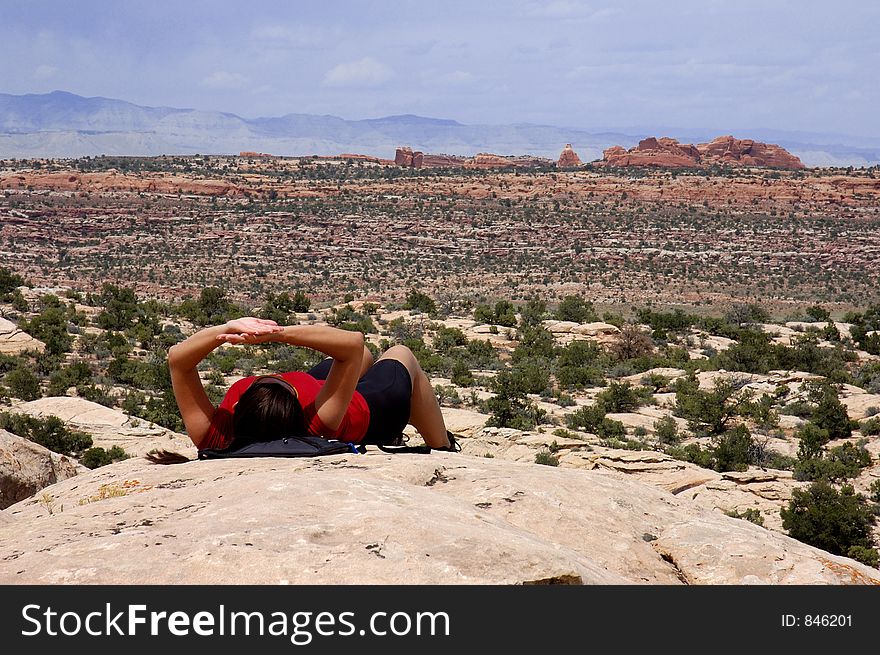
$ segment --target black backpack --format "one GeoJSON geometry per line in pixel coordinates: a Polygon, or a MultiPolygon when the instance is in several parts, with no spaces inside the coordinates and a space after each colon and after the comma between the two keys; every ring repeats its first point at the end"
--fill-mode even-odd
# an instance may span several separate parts
{"type": "Polygon", "coordinates": [[[275,440],[251,442],[239,446],[234,443],[223,449],[200,449],[198,455],[199,459],[215,459],[237,457],[309,457],[360,452],[355,444],[334,440],[330,440],[315,436],[290,436],[275,440]]]}

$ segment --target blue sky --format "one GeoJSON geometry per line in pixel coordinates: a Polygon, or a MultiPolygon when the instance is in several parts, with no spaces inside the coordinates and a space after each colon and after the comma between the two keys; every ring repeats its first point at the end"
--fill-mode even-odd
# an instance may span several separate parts
{"type": "Polygon", "coordinates": [[[704,0],[632,1],[592,0],[422,1],[185,1],[0,1],[0,92],[19,94],[66,90],[82,95],[114,97],[142,104],[222,110],[248,117],[311,113],[361,118],[410,113],[476,123],[532,122],[592,129],[661,126],[722,129],[765,128],[880,136],[880,3],[871,1],[704,0]]]}

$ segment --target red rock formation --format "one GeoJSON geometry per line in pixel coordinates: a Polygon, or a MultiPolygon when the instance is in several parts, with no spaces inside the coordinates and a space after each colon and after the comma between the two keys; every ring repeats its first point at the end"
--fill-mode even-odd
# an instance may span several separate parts
{"type": "Polygon", "coordinates": [[[489,153],[480,153],[471,158],[461,156],[442,154],[429,154],[418,151],[414,151],[408,147],[400,147],[396,149],[394,164],[400,166],[416,168],[460,168],[483,169],[514,168],[530,168],[550,166],[553,162],[547,159],[529,156],[502,156],[489,153]]]}
{"type": "Polygon", "coordinates": [[[574,167],[582,165],[582,163],[578,155],[573,149],[571,144],[566,144],[562,151],[556,164],[558,168],[574,167]]]}
{"type": "Polygon", "coordinates": [[[604,150],[602,164],[608,166],[647,166],[700,168],[716,165],[765,167],[793,169],[803,169],[804,165],[799,159],[777,145],[766,144],[752,140],[740,140],[730,136],[724,136],[707,143],[695,145],[681,144],[677,140],[665,137],[658,139],[651,136],[639,142],[637,147],[626,150],[618,145],[604,150]]]}
{"type": "Polygon", "coordinates": [[[249,151],[241,151],[239,155],[241,157],[256,157],[267,158],[275,156],[273,155],[264,153],[249,151]]]}
{"type": "Polygon", "coordinates": [[[790,169],[801,169],[806,168],[800,159],[779,146],[774,144],[767,144],[749,139],[740,140],[729,135],[719,137],[708,143],[698,145],[697,148],[702,156],[704,163],[716,163],[732,165],[768,167],[790,169]]]}
{"type": "Polygon", "coordinates": [[[396,149],[395,156],[395,164],[399,166],[412,167],[413,165],[414,154],[411,148],[407,147],[400,147],[396,149]]]}

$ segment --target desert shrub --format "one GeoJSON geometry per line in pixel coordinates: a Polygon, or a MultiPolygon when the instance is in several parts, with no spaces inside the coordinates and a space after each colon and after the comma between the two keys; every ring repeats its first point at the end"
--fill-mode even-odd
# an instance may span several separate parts
{"type": "Polygon", "coordinates": [[[880,503],[880,479],[873,481],[870,486],[869,489],[870,496],[869,497],[872,502],[876,503],[880,503]]]}
{"type": "Polygon", "coordinates": [[[247,314],[246,310],[232,302],[227,296],[225,290],[217,287],[206,287],[201,290],[198,300],[189,299],[185,300],[178,306],[177,311],[183,316],[199,326],[220,325],[232,319],[239,318],[247,314]]]}
{"type": "Polygon", "coordinates": [[[726,515],[735,518],[743,519],[760,526],[764,527],[764,519],[759,510],[755,508],[748,508],[742,512],[735,510],[730,510],[725,512],[726,515]]]}
{"type": "MultiPolygon", "coordinates": [[[[62,354],[70,351],[73,339],[67,330],[68,320],[66,312],[59,304],[46,300],[42,311],[28,322],[23,319],[19,321],[19,327],[44,343],[48,353],[56,355],[62,354]]],[[[55,296],[48,296],[57,300],[55,296]]]]}
{"type": "Polygon", "coordinates": [[[55,371],[50,376],[47,391],[47,396],[60,396],[65,394],[68,388],[83,385],[89,385],[92,381],[92,372],[87,363],[83,361],[77,361],[55,371]]]}
{"type": "Polygon", "coordinates": [[[138,300],[134,290],[126,287],[119,287],[112,284],[104,284],[100,298],[104,308],[96,318],[97,325],[104,330],[110,330],[123,331],[133,326],[134,320],[138,313],[138,300]]]}
{"type": "Polygon", "coordinates": [[[294,314],[296,311],[296,305],[293,298],[291,298],[288,292],[283,292],[276,294],[269,292],[266,295],[264,303],[259,312],[259,317],[268,320],[272,320],[281,325],[285,325],[297,322],[294,314]]]}
{"type": "Polygon", "coordinates": [[[768,429],[777,427],[779,424],[779,415],[773,408],[775,403],[773,398],[768,394],[763,394],[759,399],[755,400],[751,397],[741,399],[738,408],[738,413],[744,417],[752,419],[761,428],[768,429]]]}
{"type": "Polygon", "coordinates": [[[30,401],[35,400],[41,397],[40,379],[28,368],[22,367],[17,367],[6,374],[3,380],[11,396],[26,401],[30,401]]]}
{"type": "Polygon", "coordinates": [[[101,447],[94,447],[87,449],[79,459],[80,463],[88,468],[93,469],[127,459],[130,457],[120,446],[114,445],[108,451],[101,447]]]}
{"type": "Polygon", "coordinates": [[[679,333],[689,329],[696,321],[696,317],[688,314],[678,308],[670,312],[660,312],[654,311],[648,308],[641,308],[636,311],[639,322],[650,326],[652,330],[652,336],[656,339],[666,339],[669,332],[679,333]]]}
{"type": "Polygon", "coordinates": [[[569,389],[579,389],[601,383],[604,377],[601,365],[602,351],[599,346],[591,342],[578,340],[572,342],[564,347],[559,349],[556,361],[555,376],[560,386],[569,389]]]}
{"type": "Polygon", "coordinates": [[[811,420],[819,427],[827,430],[831,439],[850,438],[852,431],[852,427],[846,408],[839,400],[837,390],[829,384],[824,384],[811,392],[811,397],[817,404],[813,411],[811,420]]]}
{"type": "Polygon", "coordinates": [[[599,425],[605,417],[605,411],[599,404],[593,404],[595,405],[585,406],[567,415],[565,420],[568,427],[574,429],[581,429],[587,432],[595,433],[599,425]]]}
{"type": "Polygon", "coordinates": [[[475,310],[474,315],[474,320],[481,323],[486,323],[508,327],[515,327],[517,324],[516,313],[516,309],[510,301],[506,300],[500,300],[495,303],[494,307],[484,304],[478,305],[475,310]]]}
{"type": "Polygon", "coordinates": [[[674,386],[676,391],[676,415],[686,419],[690,430],[699,436],[719,434],[724,433],[731,419],[739,413],[739,407],[735,395],[739,387],[738,383],[730,379],[718,379],[711,391],[700,390],[696,378],[692,376],[679,379],[674,386]]]}
{"type": "Polygon", "coordinates": [[[626,430],[624,424],[621,422],[604,416],[595,430],[596,435],[606,440],[615,439],[623,439],[626,435],[626,430]]]}
{"type": "Polygon", "coordinates": [[[752,436],[742,424],[716,437],[713,452],[714,466],[715,470],[720,472],[733,471],[744,471],[752,461],[752,454],[754,443],[752,436]]]}
{"type": "Polygon", "coordinates": [[[629,382],[617,383],[619,382],[611,382],[596,398],[596,403],[601,406],[606,413],[620,413],[631,412],[648,402],[648,398],[646,398],[646,390],[633,388],[629,382]]]}
{"type": "Polygon", "coordinates": [[[796,435],[799,441],[798,452],[798,458],[801,460],[808,460],[821,456],[825,445],[830,439],[829,432],[813,423],[809,422],[802,426],[796,435]]]}
{"type": "Polygon", "coordinates": [[[370,315],[355,310],[350,304],[347,304],[340,308],[332,308],[331,313],[327,320],[329,324],[340,329],[352,331],[359,331],[365,334],[377,333],[377,329],[370,315]]]}
{"type": "Polygon", "coordinates": [[[559,466],[559,459],[556,455],[549,451],[542,451],[544,450],[538,452],[535,456],[535,463],[538,464],[550,466],[559,466]]]}
{"type": "Polygon", "coordinates": [[[459,359],[453,361],[450,381],[454,384],[461,387],[469,387],[475,385],[475,379],[471,370],[467,363],[459,359]]]}
{"type": "Polygon", "coordinates": [[[875,417],[860,424],[859,429],[864,436],[873,436],[880,435],[880,419],[875,417]]]}
{"type": "Polygon", "coordinates": [[[654,349],[654,345],[649,335],[642,331],[640,327],[636,325],[628,324],[623,326],[615,341],[611,344],[609,349],[615,358],[621,361],[629,360],[647,356],[651,354],[654,349]]]}
{"type": "Polygon", "coordinates": [[[552,334],[547,329],[540,325],[535,326],[526,326],[518,330],[517,335],[518,343],[511,357],[514,362],[526,358],[542,358],[552,362],[555,358],[557,353],[552,334]]]}
{"type": "Polygon", "coordinates": [[[177,403],[171,390],[165,390],[158,396],[148,398],[143,407],[138,409],[137,416],[146,420],[175,431],[180,432],[185,432],[185,427],[182,420],[177,403]]]}
{"type": "Polygon", "coordinates": [[[676,421],[670,416],[665,416],[654,423],[655,436],[660,444],[664,446],[678,444],[681,438],[676,421]]]}
{"type": "Polygon", "coordinates": [[[669,455],[675,458],[692,463],[704,468],[714,468],[714,460],[711,448],[703,448],[700,444],[692,443],[685,446],[671,446],[664,451],[669,455]]]}
{"type": "Polygon", "coordinates": [[[545,418],[546,413],[529,400],[518,375],[510,370],[500,371],[492,381],[492,389],[495,395],[485,401],[485,408],[490,414],[490,418],[486,421],[486,426],[507,427],[525,430],[531,429],[545,418]]]}
{"type": "Polygon", "coordinates": [[[598,317],[592,303],[576,295],[570,295],[563,298],[559,304],[555,316],[556,320],[584,323],[597,321],[598,317]]]}
{"type": "Polygon", "coordinates": [[[84,450],[92,445],[92,438],[87,434],[76,430],[68,429],[58,417],[50,416],[43,418],[32,417],[27,415],[4,412],[0,412],[0,428],[39,444],[55,452],[66,455],[73,455],[84,450]]]}
{"type": "Polygon", "coordinates": [[[781,510],[783,527],[791,537],[827,551],[833,554],[854,557],[864,562],[875,561],[877,554],[871,531],[875,516],[865,497],[856,493],[851,485],[844,485],[839,491],[825,481],[816,481],[805,490],[795,489],[792,493],[792,498],[787,507],[781,510]]]}
{"type": "Polygon", "coordinates": [[[8,302],[17,287],[26,285],[24,278],[5,267],[0,267],[0,300],[8,302]]]}
{"type": "Polygon", "coordinates": [[[157,355],[147,361],[118,357],[111,360],[107,367],[107,374],[115,381],[119,383],[133,386],[139,389],[149,389],[158,391],[171,389],[171,382],[170,371],[166,358],[157,355]]]}
{"type": "Polygon", "coordinates": [[[468,341],[467,337],[460,329],[452,327],[440,326],[435,333],[433,341],[433,348],[443,355],[448,354],[453,351],[456,347],[467,345],[468,341]]]}
{"type": "Polygon", "coordinates": [[[437,311],[437,306],[435,301],[428,295],[418,290],[413,288],[409,292],[404,303],[403,308],[408,310],[420,312],[431,315],[436,315],[437,311]]]}
{"type": "Polygon", "coordinates": [[[718,366],[726,370],[751,373],[766,373],[773,368],[778,368],[776,350],[769,335],[756,330],[742,330],[739,335],[739,340],[717,356],[718,366]]]}
{"type": "Polygon", "coordinates": [[[779,410],[780,414],[796,416],[803,419],[811,419],[813,412],[813,406],[807,402],[802,400],[798,400],[787,404],[779,410]]]}
{"type": "Polygon", "coordinates": [[[769,320],[769,313],[762,307],[754,303],[746,304],[737,303],[732,305],[728,309],[724,314],[723,319],[726,322],[733,325],[738,325],[756,323],[767,323],[769,320]]]}

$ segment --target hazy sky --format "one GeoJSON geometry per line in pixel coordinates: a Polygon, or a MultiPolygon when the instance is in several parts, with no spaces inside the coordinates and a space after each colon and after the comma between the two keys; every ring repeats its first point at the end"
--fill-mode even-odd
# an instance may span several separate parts
{"type": "Polygon", "coordinates": [[[19,94],[66,90],[82,95],[114,97],[141,104],[223,110],[250,117],[312,112],[360,119],[407,112],[474,123],[530,122],[589,128],[655,126],[732,129],[760,127],[880,136],[880,2],[869,0],[674,0],[660,1],[564,0],[458,1],[240,1],[138,0],[91,1],[0,0],[0,92],[19,94]]]}

